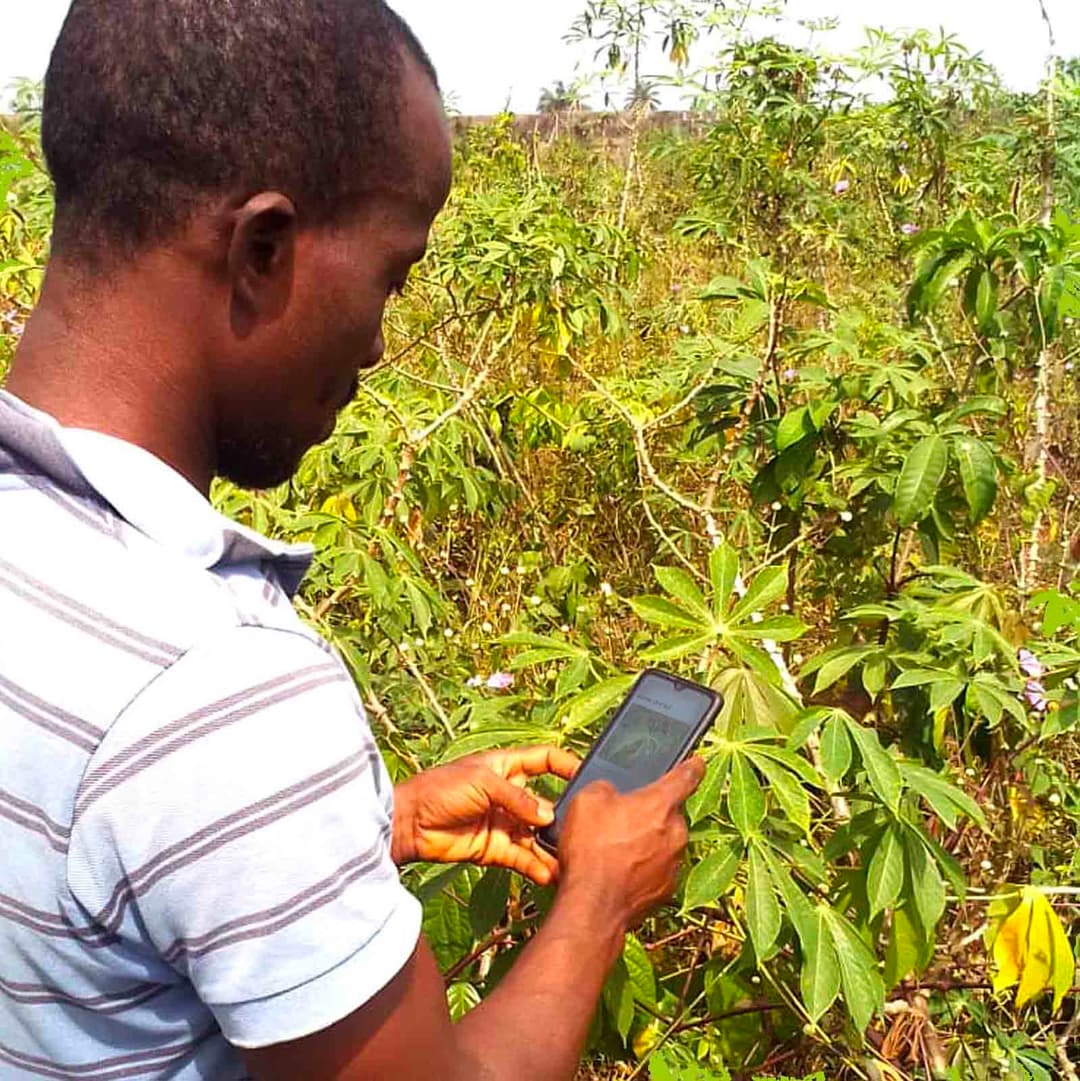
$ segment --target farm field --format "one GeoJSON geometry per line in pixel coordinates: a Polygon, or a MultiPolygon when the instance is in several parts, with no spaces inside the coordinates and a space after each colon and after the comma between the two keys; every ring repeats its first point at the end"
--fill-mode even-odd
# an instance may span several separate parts
{"type": "MultiPolygon", "coordinates": [[[[667,1081],[774,1078],[1075,1081],[1080,1063],[1080,1005],[1074,948],[1080,883],[1080,393],[1080,59],[1055,62],[1038,94],[1013,94],[959,41],[929,32],[873,35],[863,52],[840,60],[749,33],[737,22],[686,24],[668,42],[671,78],[681,76],[690,39],[710,42],[715,56],[687,113],[656,113],[653,88],[638,76],[620,110],[590,114],[564,86],[548,92],[536,117],[455,118],[456,185],[427,257],[388,314],[386,359],[292,483],[268,492],[217,486],[217,506],[258,530],[319,548],[298,607],[346,657],[394,779],[471,751],[548,740],[583,752],[642,667],[661,666],[722,690],[727,705],[705,745],[707,780],[689,804],[692,847],[677,899],[632,935],[605,991],[582,1078],[667,1081]]],[[[542,919],[553,894],[496,869],[410,869],[455,1017],[474,1007],[496,984],[542,919]]],[[[0,378],[42,283],[52,207],[38,144],[39,90],[25,85],[0,129],[0,378]]],[[[630,70],[635,32],[599,21],[589,27],[609,67],[630,70]]]]}

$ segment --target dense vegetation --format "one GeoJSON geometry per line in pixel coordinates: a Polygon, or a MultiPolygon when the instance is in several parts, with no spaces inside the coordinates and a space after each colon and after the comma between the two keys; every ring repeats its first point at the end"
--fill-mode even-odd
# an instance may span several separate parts
{"type": "MultiPolygon", "coordinates": [[[[822,1072],[826,1078],[1074,1079],[1080,1021],[1071,944],[1080,885],[1080,627],[1077,390],[1080,333],[1080,64],[1058,64],[1038,95],[1014,95],[952,38],[874,34],[862,54],[840,61],[783,44],[707,2],[593,2],[577,33],[595,39],[609,75],[630,74],[630,110],[599,120],[581,115],[562,84],[544,100],[554,119],[461,124],[455,190],[424,265],[389,315],[388,359],[292,483],[272,492],[217,488],[219,506],[262,531],[315,541],[320,553],[299,608],[344,653],[396,776],[478,749],[548,739],[582,749],[640,668],[658,663],[723,689],[728,705],[705,750],[710,771],[690,806],[693,849],[678,901],[631,936],[594,1024],[594,1076],[683,1080],[822,1072]],[[688,80],[690,57],[708,53],[692,114],[673,127],[649,115],[654,89],[634,67],[654,30],[671,54],[672,77],[688,80]]],[[[493,987],[542,917],[551,896],[499,871],[423,868],[409,872],[457,1015],[493,987]]],[[[46,256],[50,198],[37,146],[35,89],[26,87],[0,136],[0,375],[34,301],[46,256]]]]}

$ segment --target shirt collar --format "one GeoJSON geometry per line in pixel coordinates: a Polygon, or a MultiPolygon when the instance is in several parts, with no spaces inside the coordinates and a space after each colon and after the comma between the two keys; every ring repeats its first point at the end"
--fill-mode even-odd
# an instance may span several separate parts
{"type": "Polygon", "coordinates": [[[62,426],[53,418],[0,389],[0,444],[6,445],[66,488],[103,498],[129,525],[160,545],[207,570],[266,561],[271,563],[283,588],[292,596],[312,563],[313,549],[310,545],[290,545],[266,537],[221,515],[184,477],[145,449],[101,432],[62,426]]]}

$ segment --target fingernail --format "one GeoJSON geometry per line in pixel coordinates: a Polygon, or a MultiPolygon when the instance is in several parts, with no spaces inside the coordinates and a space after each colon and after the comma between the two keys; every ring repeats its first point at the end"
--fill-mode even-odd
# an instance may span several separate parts
{"type": "Polygon", "coordinates": [[[553,808],[547,804],[538,804],[538,808],[537,815],[542,825],[547,825],[554,821],[555,816],[553,808]]]}

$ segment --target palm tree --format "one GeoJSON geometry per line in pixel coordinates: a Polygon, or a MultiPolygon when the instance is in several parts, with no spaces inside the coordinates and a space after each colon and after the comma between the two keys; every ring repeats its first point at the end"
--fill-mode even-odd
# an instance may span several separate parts
{"type": "Polygon", "coordinates": [[[551,114],[564,113],[580,107],[581,103],[580,93],[576,87],[567,85],[561,80],[557,80],[552,88],[546,87],[542,90],[538,105],[538,111],[542,114],[551,114]]]}

